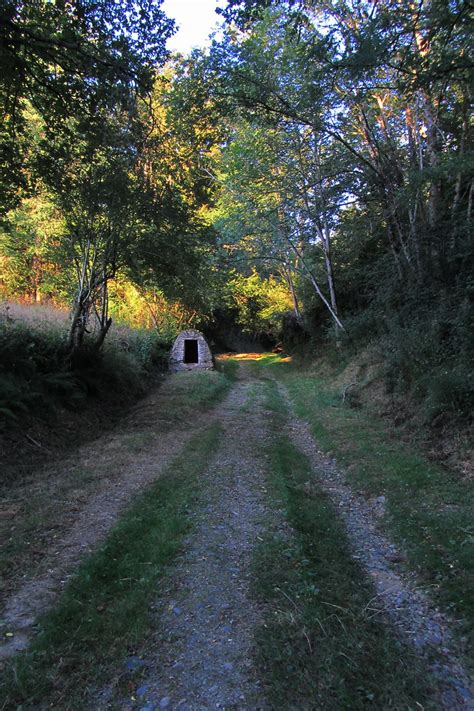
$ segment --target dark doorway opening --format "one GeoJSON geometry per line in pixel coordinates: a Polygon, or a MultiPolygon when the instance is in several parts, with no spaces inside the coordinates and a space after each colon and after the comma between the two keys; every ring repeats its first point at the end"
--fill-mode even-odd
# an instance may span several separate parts
{"type": "Polygon", "coordinates": [[[184,363],[190,364],[199,362],[198,355],[198,343],[196,339],[185,339],[184,344],[184,363]]]}

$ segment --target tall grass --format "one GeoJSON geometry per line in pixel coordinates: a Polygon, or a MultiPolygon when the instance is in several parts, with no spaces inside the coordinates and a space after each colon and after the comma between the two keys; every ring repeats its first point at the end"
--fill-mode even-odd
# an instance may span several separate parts
{"type": "Polygon", "coordinates": [[[59,406],[75,410],[84,407],[91,396],[116,400],[133,398],[144,392],[149,376],[165,368],[170,342],[155,331],[143,331],[121,328],[113,331],[100,352],[86,351],[83,357],[72,365],[66,350],[67,318],[65,312],[49,307],[31,307],[11,304],[0,310],[0,428],[19,426],[25,417],[51,417],[59,406]]]}

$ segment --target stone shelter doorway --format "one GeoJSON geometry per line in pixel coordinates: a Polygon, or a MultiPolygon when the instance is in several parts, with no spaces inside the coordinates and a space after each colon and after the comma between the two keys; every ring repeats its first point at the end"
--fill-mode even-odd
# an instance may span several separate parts
{"type": "Polygon", "coordinates": [[[197,339],[185,339],[184,344],[184,363],[188,364],[197,363],[199,362],[198,351],[198,343],[197,339]]]}
{"type": "Polygon", "coordinates": [[[201,332],[193,329],[181,332],[176,339],[170,354],[169,363],[170,370],[174,372],[183,370],[206,369],[213,369],[214,365],[213,356],[204,336],[201,332]]]}

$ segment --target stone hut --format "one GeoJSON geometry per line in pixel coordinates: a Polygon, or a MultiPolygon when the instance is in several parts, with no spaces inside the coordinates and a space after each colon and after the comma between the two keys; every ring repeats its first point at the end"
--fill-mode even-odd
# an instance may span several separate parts
{"type": "Polygon", "coordinates": [[[170,354],[169,363],[170,369],[174,372],[183,370],[206,369],[214,369],[214,364],[212,354],[208,345],[202,333],[196,330],[188,330],[179,334],[176,339],[170,354]]]}

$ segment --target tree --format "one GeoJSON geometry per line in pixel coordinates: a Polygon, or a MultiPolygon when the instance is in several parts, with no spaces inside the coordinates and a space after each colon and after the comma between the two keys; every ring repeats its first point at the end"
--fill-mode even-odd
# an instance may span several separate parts
{"type": "Polygon", "coordinates": [[[276,337],[281,328],[282,319],[291,307],[291,300],[288,288],[282,280],[271,275],[265,278],[253,268],[248,275],[235,271],[226,282],[226,288],[223,297],[223,302],[231,312],[235,312],[235,324],[246,334],[258,341],[276,337]]]}
{"type": "Polygon", "coordinates": [[[146,93],[151,86],[154,68],[167,59],[166,40],[174,32],[174,24],[160,9],[163,0],[96,0],[92,2],[84,0],[27,1],[5,0],[0,7],[0,113],[2,121],[1,145],[2,153],[2,190],[4,194],[0,206],[3,211],[11,208],[16,189],[25,184],[25,176],[21,168],[23,154],[27,147],[22,140],[25,126],[24,113],[26,102],[30,102],[51,129],[65,123],[72,114],[93,116],[103,107],[114,103],[128,102],[130,92],[146,93]]]}
{"type": "Polygon", "coordinates": [[[142,145],[137,167],[137,175],[141,188],[137,197],[140,213],[147,225],[138,237],[130,254],[130,276],[143,286],[159,286],[170,299],[178,299],[188,308],[198,313],[211,313],[216,296],[217,268],[215,257],[216,234],[213,228],[211,210],[217,194],[217,186],[213,178],[214,168],[225,127],[221,124],[200,73],[201,67],[195,56],[183,60],[179,59],[157,78],[151,98],[151,112],[143,114],[146,138],[142,145]]]}
{"type": "Polygon", "coordinates": [[[0,228],[0,254],[1,266],[0,289],[6,297],[26,298],[33,303],[41,303],[45,298],[63,302],[72,296],[70,288],[73,275],[61,256],[61,245],[64,235],[65,226],[62,214],[51,195],[44,189],[38,191],[36,195],[24,199],[19,207],[7,215],[6,228],[0,228]]]}
{"type": "MultiPolygon", "coordinates": [[[[382,224],[399,280],[423,283],[452,281],[468,248],[466,240],[472,215],[472,140],[466,120],[469,74],[468,6],[461,2],[448,6],[434,0],[415,9],[396,0],[375,3],[327,2],[298,3],[290,12],[286,3],[275,3],[281,10],[260,10],[240,35],[233,27],[213,53],[213,69],[220,82],[216,93],[225,94],[247,119],[285,130],[294,126],[293,135],[318,148],[311,159],[305,148],[304,169],[314,204],[305,213],[320,214],[313,226],[329,256],[332,250],[326,236],[336,229],[347,203],[357,204],[382,224]],[[324,188],[315,199],[313,177],[322,170],[324,188]],[[328,176],[338,175],[329,188],[328,176]]],[[[243,4],[229,3],[229,13],[243,4]]]]}
{"type": "Polygon", "coordinates": [[[237,131],[231,144],[224,152],[223,160],[221,208],[217,226],[223,233],[223,238],[231,250],[235,250],[235,245],[240,243],[239,260],[242,251],[246,252],[248,263],[272,264],[291,290],[296,318],[300,321],[301,317],[295,286],[296,279],[308,280],[315,292],[328,310],[337,327],[344,328],[338,315],[330,248],[330,236],[329,219],[324,201],[324,183],[321,174],[308,176],[303,154],[304,137],[298,126],[286,126],[286,130],[272,130],[244,126],[237,131]],[[326,297],[313,263],[317,249],[322,250],[328,293],[326,297]]]}
{"type": "MultiPolygon", "coordinates": [[[[279,146],[274,151],[273,168],[261,171],[260,179],[271,191],[272,179],[278,181],[279,206],[273,219],[276,242],[282,244],[293,254],[295,263],[308,280],[334,321],[336,329],[344,329],[338,311],[331,250],[331,233],[341,206],[347,199],[346,188],[341,177],[347,172],[347,160],[324,128],[326,119],[336,107],[329,77],[323,71],[320,62],[308,65],[308,47],[318,42],[324,50],[326,39],[315,32],[314,28],[295,13],[288,15],[279,11],[264,13],[241,38],[232,31],[219,46],[215,45],[210,66],[217,76],[216,95],[230,97],[243,114],[243,118],[264,127],[262,145],[270,144],[273,136],[278,134],[279,146]],[[313,268],[306,247],[316,245],[323,254],[327,294],[313,268]]],[[[265,148],[259,147],[260,154],[265,156],[265,148]]]]}
{"type": "Polygon", "coordinates": [[[115,110],[115,114],[103,111],[94,123],[70,118],[66,134],[60,133],[42,140],[43,150],[38,159],[38,168],[52,191],[64,217],[65,228],[61,246],[63,263],[73,265],[76,279],[76,290],[68,346],[71,353],[80,351],[87,333],[93,328],[95,336],[89,338],[89,344],[97,350],[102,344],[111,325],[108,309],[108,285],[124,262],[127,248],[133,238],[138,222],[134,208],[134,184],[132,172],[136,159],[134,125],[128,113],[115,110]]]}

